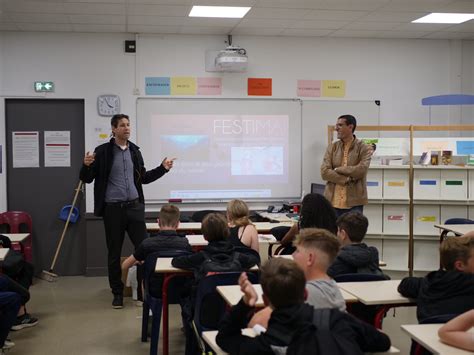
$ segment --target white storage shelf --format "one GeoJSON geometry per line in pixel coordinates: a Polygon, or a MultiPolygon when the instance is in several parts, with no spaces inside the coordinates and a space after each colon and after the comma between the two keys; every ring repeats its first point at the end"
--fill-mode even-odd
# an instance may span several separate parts
{"type": "MultiPolygon", "coordinates": [[[[427,271],[436,270],[439,266],[439,230],[434,228],[434,224],[440,224],[450,218],[467,218],[474,219],[474,167],[446,166],[414,166],[414,271],[427,271]]],[[[366,243],[375,246],[379,249],[380,258],[387,262],[386,269],[404,271],[408,270],[409,199],[409,166],[387,166],[375,165],[370,167],[367,178],[368,188],[369,205],[364,208],[364,214],[369,218],[369,226],[366,243]]]]}

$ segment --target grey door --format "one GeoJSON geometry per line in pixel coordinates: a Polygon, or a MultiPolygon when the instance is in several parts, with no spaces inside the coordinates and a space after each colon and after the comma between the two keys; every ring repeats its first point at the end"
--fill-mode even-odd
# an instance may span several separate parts
{"type": "MultiPolygon", "coordinates": [[[[72,203],[76,187],[79,181],[78,175],[82,162],[84,151],[84,99],[7,99],[5,103],[6,118],[7,188],[7,198],[8,210],[26,211],[32,216],[33,224],[33,258],[36,274],[44,269],[48,271],[63,229],[66,223],[58,218],[61,208],[72,203]],[[13,168],[12,131],[39,131],[39,168],[13,168]],[[70,131],[70,167],[45,167],[44,156],[44,143],[45,131],[70,131]]],[[[85,273],[85,223],[84,212],[85,206],[82,193],[80,193],[76,204],[81,213],[81,217],[77,223],[69,225],[54,271],[61,275],[80,275],[85,273]]]]}

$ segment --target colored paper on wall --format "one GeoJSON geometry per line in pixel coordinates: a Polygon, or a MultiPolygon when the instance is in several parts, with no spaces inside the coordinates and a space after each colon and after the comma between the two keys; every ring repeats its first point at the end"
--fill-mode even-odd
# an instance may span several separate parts
{"type": "Polygon", "coordinates": [[[145,94],[148,95],[170,95],[170,78],[168,77],[146,77],[145,80],[145,94]]]}
{"type": "Polygon", "coordinates": [[[448,180],[444,183],[448,186],[461,186],[463,185],[463,181],[461,180],[448,180]]]}
{"type": "Polygon", "coordinates": [[[422,222],[436,222],[436,216],[421,216],[417,218],[417,221],[422,222]]]}
{"type": "Polygon", "coordinates": [[[405,182],[403,181],[388,181],[387,185],[391,187],[401,187],[405,186],[405,182]]]}
{"type": "Polygon", "coordinates": [[[445,141],[424,141],[426,142],[422,142],[421,147],[423,151],[435,151],[448,150],[449,148],[449,142],[445,141]]]}
{"type": "Polygon", "coordinates": [[[388,220],[391,221],[403,221],[405,219],[405,215],[388,215],[388,220]]]}
{"type": "Polygon", "coordinates": [[[172,77],[171,80],[171,95],[196,95],[196,78],[192,77],[172,77]]]}
{"type": "Polygon", "coordinates": [[[321,80],[298,80],[297,83],[297,96],[304,97],[320,97],[321,95],[321,80]]]}
{"type": "Polygon", "coordinates": [[[212,77],[210,78],[197,78],[197,94],[200,95],[221,95],[222,93],[222,79],[220,78],[216,78],[212,77]]]}
{"type": "Polygon", "coordinates": [[[419,185],[437,185],[437,181],[435,180],[420,180],[419,183],[419,185]]]}
{"type": "Polygon", "coordinates": [[[323,80],[322,83],[322,96],[329,97],[338,97],[340,98],[345,97],[346,84],[346,80],[323,80]]]}
{"type": "Polygon", "coordinates": [[[367,187],[377,187],[379,186],[379,182],[375,181],[367,181],[367,187]]]}
{"type": "Polygon", "coordinates": [[[251,96],[271,96],[272,94],[272,79],[270,78],[248,78],[248,95],[251,96]]]}
{"type": "Polygon", "coordinates": [[[457,150],[457,155],[465,155],[474,154],[474,141],[458,141],[456,142],[457,150]]]}

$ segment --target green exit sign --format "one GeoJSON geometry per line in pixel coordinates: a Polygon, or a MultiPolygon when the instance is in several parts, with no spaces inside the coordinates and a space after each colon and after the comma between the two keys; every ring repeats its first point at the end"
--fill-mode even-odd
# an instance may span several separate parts
{"type": "Polygon", "coordinates": [[[35,83],[34,81],[34,86],[35,92],[54,92],[54,82],[50,81],[36,81],[35,83]]]}

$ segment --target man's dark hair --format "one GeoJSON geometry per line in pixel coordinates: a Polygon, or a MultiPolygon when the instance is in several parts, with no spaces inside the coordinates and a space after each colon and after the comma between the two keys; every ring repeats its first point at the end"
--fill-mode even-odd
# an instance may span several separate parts
{"type": "Polygon", "coordinates": [[[322,195],[315,193],[309,193],[303,198],[301,207],[299,225],[301,229],[308,228],[320,228],[325,229],[334,234],[337,234],[336,217],[335,211],[330,202],[322,195]]]}
{"type": "Polygon", "coordinates": [[[364,238],[368,228],[368,219],[364,215],[359,212],[349,212],[340,216],[337,220],[337,225],[339,229],[344,230],[347,234],[351,242],[360,243],[364,238]]]}
{"type": "Polygon", "coordinates": [[[306,280],[303,272],[293,260],[282,258],[270,258],[261,268],[261,284],[263,292],[267,297],[271,304],[276,309],[282,307],[290,306],[296,304],[303,303],[304,299],[306,280]]]}
{"type": "Polygon", "coordinates": [[[130,121],[129,116],[124,114],[117,114],[113,116],[112,115],[111,122],[111,126],[115,128],[117,127],[120,120],[124,118],[125,118],[130,121]]]}
{"type": "Polygon", "coordinates": [[[352,132],[354,132],[356,128],[357,124],[356,118],[352,115],[347,114],[339,117],[338,119],[344,119],[347,125],[353,125],[352,132]]]}
{"type": "Polygon", "coordinates": [[[201,230],[205,239],[210,242],[213,241],[226,240],[230,234],[226,218],[222,214],[218,213],[209,213],[203,220],[201,230]]]}

